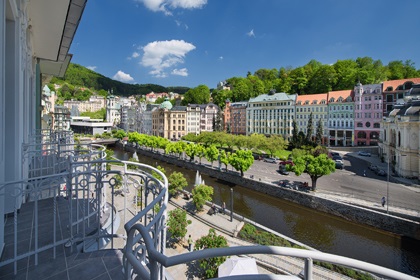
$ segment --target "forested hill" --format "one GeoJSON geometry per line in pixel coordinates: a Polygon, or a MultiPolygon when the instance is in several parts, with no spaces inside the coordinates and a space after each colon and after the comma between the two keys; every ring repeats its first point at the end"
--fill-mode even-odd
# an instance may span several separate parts
{"type": "Polygon", "coordinates": [[[112,90],[114,95],[124,96],[139,95],[144,95],[153,91],[157,93],[164,92],[174,92],[183,94],[190,89],[187,87],[166,87],[154,84],[131,84],[125,83],[111,79],[78,64],[71,63],[68,68],[66,73],[63,79],[57,78],[53,78],[50,83],[62,84],[66,83],[74,86],[87,88],[96,91],[105,91],[112,90]]]}

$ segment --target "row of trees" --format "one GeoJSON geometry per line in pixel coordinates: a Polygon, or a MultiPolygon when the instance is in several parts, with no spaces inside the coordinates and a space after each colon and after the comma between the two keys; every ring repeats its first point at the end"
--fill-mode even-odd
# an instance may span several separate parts
{"type": "Polygon", "coordinates": [[[324,93],[330,91],[349,89],[353,89],[358,80],[363,84],[372,84],[390,80],[420,77],[420,70],[416,69],[414,64],[410,59],[404,62],[400,60],[392,61],[385,65],[379,60],[375,60],[370,57],[360,57],[355,60],[351,59],[339,60],[335,63],[331,65],[312,60],[305,65],[297,68],[287,67],[282,67],[279,69],[260,69],[251,74],[249,71],[246,77],[233,77],[226,80],[232,90],[213,90],[212,93],[213,102],[223,108],[227,98],[234,102],[241,101],[245,101],[274,89],[278,92],[283,92],[292,94],[296,93],[300,95],[309,94],[324,93]]]}

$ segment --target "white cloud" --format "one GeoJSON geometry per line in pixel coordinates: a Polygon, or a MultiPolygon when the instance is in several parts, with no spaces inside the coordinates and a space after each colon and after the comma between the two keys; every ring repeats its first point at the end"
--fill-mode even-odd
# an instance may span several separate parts
{"type": "Polygon", "coordinates": [[[143,47],[144,53],[140,63],[146,67],[151,67],[153,71],[149,72],[149,73],[156,77],[166,77],[165,69],[169,68],[177,66],[176,65],[184,63],[184,59],[186,54],[196,48],[193,44],[186,42],[182,40],[172,40],[170,41],[158,41],[152,42],[143,47]]]}
{"type": "Polygon", "coordinates": [[[132,56],[130,57],[135,58],[136,58],[140,56],[141,55],[137,52],[133,52],[132,56]]]}
{"type": "Polygon", "coordinates": [[[248,35],[250,37],[255,37],[254,29],[253,29],[247,33],[245,34],[248,35]]]}
{"type": "Polygon", "coordinates": [[[197,9],[201,8],[205,5],[207,4],[207,0],[134,0],[140,3],[142,3],[150,10],[156,12],[162,12],[166,14],[164,15],[172,15],[172,13],[169,9],[175,9],[179,8],[184,9],[197,9]]]}
{"type": "Polygon", "coordinates": [[[123,82],[127,83],[131,82],[135,81],[134,80],[130,75],[123,72],[124,71],[119,70],[113,77],[113,79],[123,82]]]}
{"type": "Polygon", "coordinates": [[[171,73],[174,75],[184,76],[184,77],[188,76],[188,72],[187,68],[183,68],[181,69],[173,69],[171,73]]]}
{"type": "Polygon", "coordinates": [[[91,69],[89,70],[95,71],[97,67],[98,66],[88,66],[85,68],[91,69]]]}
{"type": "Polygon", "coordinates": [[[223,60],[224,58],[225,57],[221,56],[220,55],[219,60],[223,60]]]}

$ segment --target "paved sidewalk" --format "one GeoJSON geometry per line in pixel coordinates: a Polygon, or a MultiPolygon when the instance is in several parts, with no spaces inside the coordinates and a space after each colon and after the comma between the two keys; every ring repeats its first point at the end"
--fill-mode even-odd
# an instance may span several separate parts
{"type": "MultiPolygon", "coordinates": [[[[211,207],[205,204],[204,210],[198,213],[188,211],[188,217],[192,222],[188,227],[188,233],[183,243],[166,249],[167,256],[170,256],[188,252],[187,236],[191,234],[194,241],[207,234],[210,228],[214,228],[218,234],[225,236],[228,242],[229,246],[241,246],[258,245],[244,241],[234,237],[235,233],[242,228],[243,222],[234,217],[231,223],[230,214],[224,214],[219,213],[215,215],[206,214],[211,207]]],[[[259,273],[264,274],[276,274],[287,274],[298,275],[303,269],[304,265],[304,261],[300,259],[289,257],[270,255],[251,255],[257,260],[259,273]]],[[[191,264],[180,265],[166,269],[174,279],[200,279],[198,272],[199,268],[196,263],[191,264]]],[[[313,273],[313,279],[351,279],[320,267],[314,266],[313,273]]],[[[172,198],[168,206],[169,211],[177,207],[192,210],[191,204],[191,200],[187,201],[180,196],[177,198],[172,198]]]]}

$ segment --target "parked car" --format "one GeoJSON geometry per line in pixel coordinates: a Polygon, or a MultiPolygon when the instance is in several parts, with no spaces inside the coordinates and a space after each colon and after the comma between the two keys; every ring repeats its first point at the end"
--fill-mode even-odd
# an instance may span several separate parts
{"type": "Polygon", "coordinates": [[[274,158],[264,158],[263,162],[264,160],[264,162],[273,163],[277,163],[277,160],[274,158]]]}
{"type": "Polygon", "coordinates": [[[340,156],[338,152],[330,152],[331,157],[338,156],[340,156]]]}
{"type": "Polygon", "coordinates": [[[341,162],[336,161],[335,164],[335,168],[337,169],[341,169],[341,171],[344,167],[344,164],[341,162]]]}
{"type": "Polygon", "coordinates": [[[371,163],[368,167],[369,169],[375,172],[379,169],[378,168],[376,165],[372,164],[371,163]]]}
{"type": "Polygon", "coordinates": [[[290,165],[294,166],[294,165],[293,161],[289,160],[285,161],[282,161],[278,164],[281,165],[286,165],[290,164],[290,165]]]}
{"type": "Polygon", "coordinates": [[[338,155],[339,156],[335,155],[337,156],[333,156],[333,160],[336,162],[342,163],[343,165],[343,158],[342,157],[338,155]]]}
{"type": "Polygon", "coordinates": [[[287,170],[285,165],[281,165],[280,163],[278,172],[283,175],[289,175],[289,172],[287,170]]]}
{"type": "Polygon", "coordinates": [[[371,153],[363,151],[359,151],[358,154],[358,155],[363,156],[365,156],[370,157],[371,155],[371,153]]]}
{"type": "Polygon", "coordinates": [[[376,172],[377,175],[382,176],[386,176],[387,174],[384,170],[378,169],[376,172]]]}

